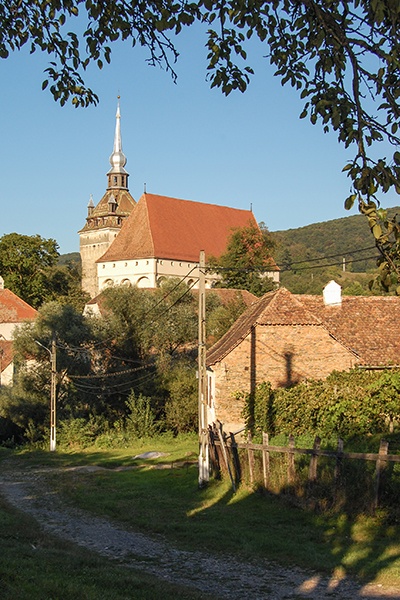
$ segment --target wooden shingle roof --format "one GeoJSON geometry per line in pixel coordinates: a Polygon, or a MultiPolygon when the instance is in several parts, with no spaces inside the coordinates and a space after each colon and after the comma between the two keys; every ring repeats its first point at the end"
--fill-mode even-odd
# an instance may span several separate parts
{"type": "Polygon", "coordinates": [[[258,226],[252,211],[232,208],[144,193],[124,223],[119,234],[108,250],[97,262],[103,262],[153,257],[198,262],[200,250],[205,250],[206,257],[213,256],[219,257],[226,249],[228,239],[233,229],[253,225],[258,226]]]}
{"type": "Polygon", "coordinates": [[[280,326],[309,325],[322,327],[340,343],[357,356],[358,364],[366,366],[379,366],[400,365],[400,297],[364,296],[343,296],[341,304],[336,306],[325,306],[322,296],[294,295],[284,288],[280,288],[263,296],[258,302],[246,310],[231,328],[207,353],[207,364],[211,365],[220,361],[247,336],[252,327],[267,325],[280,326]]]}

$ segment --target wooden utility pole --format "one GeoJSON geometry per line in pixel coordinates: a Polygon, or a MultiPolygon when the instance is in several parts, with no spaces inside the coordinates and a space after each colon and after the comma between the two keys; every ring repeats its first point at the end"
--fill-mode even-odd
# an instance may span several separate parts
{"type": "Polygon", "coordinates": [[[206,328],[205,305],[205,252],[200,250],[199,271],[199,299],[198,322],[198,413],[199,435],[199,487],[206,485],[209,480],[209,460],[208,437],[208,414],[207,391],[206,350],[206,328]]]}

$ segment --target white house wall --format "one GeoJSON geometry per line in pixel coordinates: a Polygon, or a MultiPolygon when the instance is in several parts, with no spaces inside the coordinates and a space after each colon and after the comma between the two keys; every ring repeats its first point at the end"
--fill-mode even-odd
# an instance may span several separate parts
{"type": "Polygon", "coordinates": [[[13,334],[15,327],[19,324],[15,323],[0,323],[0,338],[10,341],[13,339],[13,334]]]}
{"type": "Polygon", "coordinates": [[[13,381],[14,369],[14,364],[12,361],[0,374],[1,380],[0,378],[0,382],[1,386],[8,386],[12,385],[13,381]]]}

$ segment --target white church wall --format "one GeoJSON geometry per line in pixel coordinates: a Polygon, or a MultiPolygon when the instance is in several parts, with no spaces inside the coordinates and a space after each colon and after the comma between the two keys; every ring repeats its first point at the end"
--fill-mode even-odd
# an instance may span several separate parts
{"type": "MultiPolygon", "coordinates": [[[[184,261],[178,261],[167,259],[140,259],[136,260],[99,263],[97,267],[99,291],[100,291],[112,285],[135,285],[141,288],[153,288],[158,287],[162,279],[175,278],[177,277],[182,279],[194,289],[198,289],[199,269],[197,264],[184,261]]],[[[206,277],[206,287],[211,288],[218,279],[217,275],[208,274],[206,277]]]]}

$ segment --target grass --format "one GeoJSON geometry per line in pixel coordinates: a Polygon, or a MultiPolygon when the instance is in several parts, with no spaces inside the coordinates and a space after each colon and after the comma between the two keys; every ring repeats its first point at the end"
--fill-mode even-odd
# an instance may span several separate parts
{"type": "Polygon", "coordinates": [[[33,520],[13,510],[0,497],[0,549],[1,557],[0,568],[1,596],[2,600],[77,600],[126,600],[131,597],[137,600],[153,600],[161,597],[167,600],[198,600],[204,596],[177,586],[166,583],[129,568],[125,568],[73,545],[44,534],[33,520]]]}
{"type": "Polygon", "coordinates": [[[105,516],[145,533],[164,536],[180,547],[191,550],[202,550],[214,553],[231,553],[247,559],[272,559],[284,564],[294,564],[343,576],[357,576],[365,581],[400,586],[400,532],[398,524],[390,520],[390,515],[383,512],[374,516],[341,513],[325,515],[299,509],[280,498],[258,492],[244,486],[234,495],[228,480],[211,481],[208,487],[199,490],[197,484],[197,465],[189,463],[197,456],[197,439],[188,436],[183,438],[164,437],[143,441],[132,447],[115,450],[91,448],[81,452],[23,452],[17,457],[27,468],[37,465],[68,467],[95,465],[106,468],[95,472],[84,472],[80,470],[65,470],[51,481],[69,502],[97,514],[105,516]],[[152,450],[166,452],[167,456],[151,460],[132,459],[136,455],[152,450]],[[176,468],[156,468],[160,463],[175,464],[176,468]]]}

